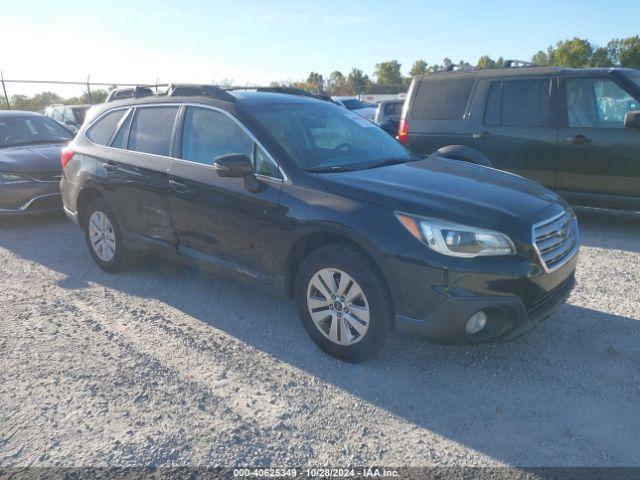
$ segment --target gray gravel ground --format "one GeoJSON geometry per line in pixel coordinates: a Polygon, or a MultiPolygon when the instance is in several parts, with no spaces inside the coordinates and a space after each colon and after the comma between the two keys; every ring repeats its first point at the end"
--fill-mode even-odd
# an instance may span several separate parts
{"type": "Polygon", "coordinates": [[[369,363],[353,366],[336,361],[320,352],[304,333],[291,302],[282,302],[244,285],[216,278],[194,268],[154,259],[125,274],[113,275],[100,271],[87,253],[81,233],[60,215],[47,218],[14,220],[0,223],[0,466],[252,465],[256,466],[381,464],[394,465],[640,466],[640,222],[590,216],[581,218],[582,244],[577,290],[557,315],[523,338],[504,344],[468,348],[436,346],[414,338],[396,336],[380,357],[369,363]]]}

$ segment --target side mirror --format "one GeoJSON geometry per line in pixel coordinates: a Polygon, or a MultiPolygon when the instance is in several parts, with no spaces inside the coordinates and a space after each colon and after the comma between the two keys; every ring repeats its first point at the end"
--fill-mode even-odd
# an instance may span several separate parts
{"type": "Polygon", "coordinates": [[[640,109],[635,111],[630,111],[626,113],[624,120],[624,126],[627,128],[640,128],[640,109]]]}
{"type": "Polygon", "coordinates": [[[213,165],[216,170],[218,176],[223,177],[230,177],[241,178],[253,174],[253,167],[250,159],[245,154],[239,153],[232,153],[216,157],[213,162],[213,165]]]}

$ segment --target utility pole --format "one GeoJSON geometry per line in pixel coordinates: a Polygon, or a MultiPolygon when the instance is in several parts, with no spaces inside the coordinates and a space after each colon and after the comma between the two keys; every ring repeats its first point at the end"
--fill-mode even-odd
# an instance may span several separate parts
{"type": "Polygon", "coordinates": [[[90,76],[87,76],[87,81],[86,85],[87,87],[87,91],[88,103],[92,103],[92,99],[90,87],[90,76]]]}
{"type": "Polygon", "coordinates": [[[9,98],[7,94],[6,88],[2,72],[0,69],[0,81],[1,81],[4,93],[4,96],[7,104],[7,108],[11,111],[11,107],[9,98]]]}

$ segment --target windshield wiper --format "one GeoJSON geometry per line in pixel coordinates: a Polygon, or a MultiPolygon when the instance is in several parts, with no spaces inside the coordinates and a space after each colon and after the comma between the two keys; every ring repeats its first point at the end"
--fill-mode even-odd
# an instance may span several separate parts
{"type": "Polygon", "coordinates": [[[365,169],[369,169],[381,167],[386,166],[395,165],[405,163],[411,161],[411,159],[409,158],[394,158],[390,159],[386,159],[381,161],[375,162],[366,166],[365,169]]]}
{"type": "Polygon", "coordinates": [[[316,173],[326,173],[343,172],[347,172],[354,171],[353,169],[338,165],[333,166],[327,166],[311,168],[305,169],[306,171],[316,173]]]}

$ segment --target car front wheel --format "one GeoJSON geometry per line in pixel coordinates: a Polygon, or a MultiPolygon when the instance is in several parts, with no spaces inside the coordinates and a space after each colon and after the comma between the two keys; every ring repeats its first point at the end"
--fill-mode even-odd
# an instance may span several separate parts
{"type": "Polygon", "coordinates": [[[297,276],[295,291],[297,307],[305,330],[320,348],[332,356],[348,362],[360,362],[371,358],[377,354],[382,347],[389,331],[393,311],[390,296],[384,280],[374,264],[367,256],[351,246],[339,244],[323,247],[310,254],[303,262],[297,276]]]}

